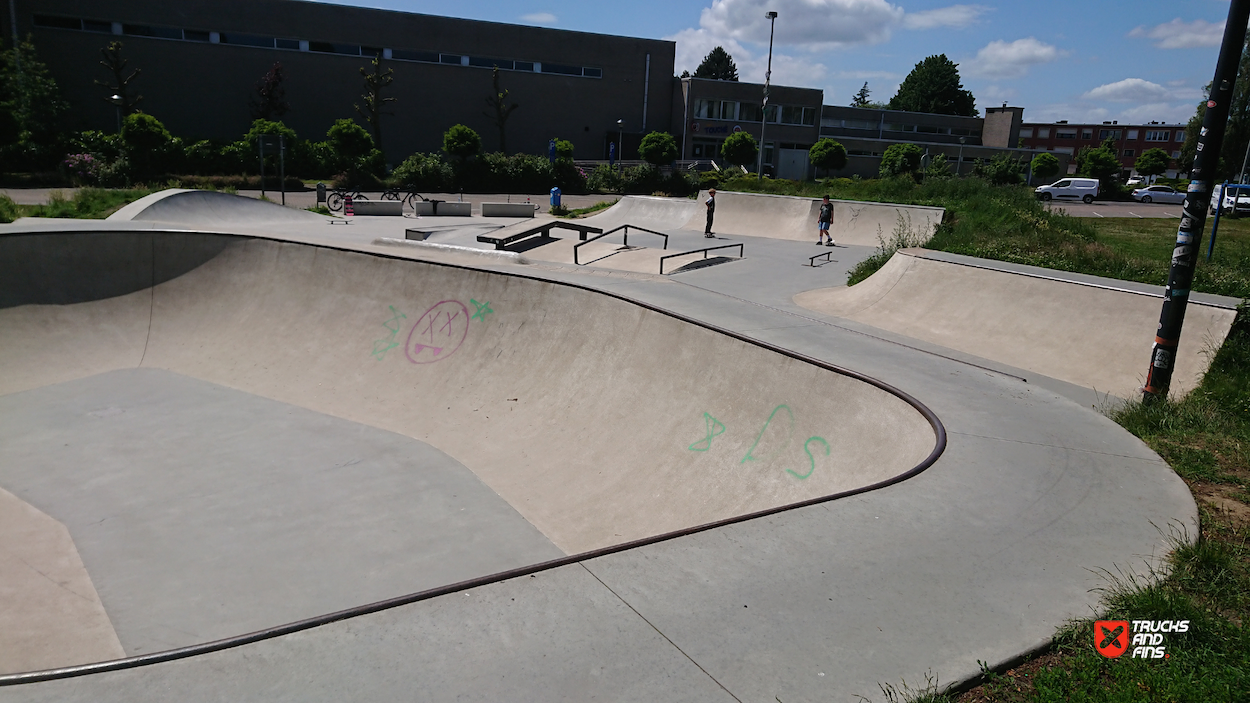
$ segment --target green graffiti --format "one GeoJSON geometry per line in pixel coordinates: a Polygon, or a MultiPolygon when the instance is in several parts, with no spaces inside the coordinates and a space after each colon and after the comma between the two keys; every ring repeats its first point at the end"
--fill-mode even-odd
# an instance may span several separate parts
{"type": "Polygon", "coordinates": [[[826,456],[830,455],[830,448],[826,440],[818,436],[814,436],[807,439],[804,445],[804,450],[808,457],[809,461],[809,468],[808,472],[804,474],[800,474],[790,469],[786,469],[787,472],[801,480],[809,477],[814,472],[815,464],[814,457],[807,447],[812,441],[819,441],[824,447],[826,456]]]}
{"type": "Polygon", "coordinates": [[[687,448],[691,451],[695,451],[704,452],[709,450],[711,446],[713,438],[722,434],[726,431],[725,426],[707,412],[703,412],[703,416],[705,423],[705,438],[692,444],[687,448]]]}
{"type": "Polygon", "coordinates": [[[392,306],[388,306],[393,316],[382,324],[389,330],[389,334],[382,339],[374,340],[372,354],[379,361],[383,360],[387,351],[400,345],[396,340],[397,335],[401,328],[399,320],[406,319],[406,315],[400,313],[392,306]],[[390,323],[394,323],[393,328],[390,323]]]}
{"type": "Polygon", "coordinates": [[[470,319],[479,319],[485,322],[485,315],[495,312],[490,307],[490,302],[480,303],[474,299],[469,300],[477,309],[470,319]]]}
{"type": "Polygon", "coordinates": [[[761,457],[756,457],[753,453],[762,438],[767,431],[778,411],[784,409],[789,417],[788,435],[786,440],[780,451],[788,448],[793,438],[794,428],[794,415],[788,405],[777,405],[770,414],[766,422],[755,440],[746,454],[741,461],[740,464],[750,461],[758,461],[764,459],[769,459],[772,455],[761,457]]]}

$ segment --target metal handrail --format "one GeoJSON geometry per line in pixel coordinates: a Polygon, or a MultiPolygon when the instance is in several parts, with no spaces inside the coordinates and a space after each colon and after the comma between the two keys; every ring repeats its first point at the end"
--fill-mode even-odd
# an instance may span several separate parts
{"type": "Polygon", "coordinates": [[[660,275],[663,275],[664,262],[666,259],[703,252],[703,259],[707,259],[707,252],[715,250],[737,247],[740,248],[739,258],[744,258],[744,243],[717,246],[677,253],[660,257],[660,275]]]}
{"type": "Polygon", "coordinates": [[[815,267],[815,260],[823,256],[826,257],[826,263],[833,263],[833,260],[831,258],[833,251],[825,251],[810,257],[809,258],[809,266],[815,267]]]}
{"type": "Polygon", "coordinates": [[[626,224],[584,240],[574,245],[574,257],[575,265],[580,265],[578,249],[584,245],[621,230],[625,230],[623,241],[624,246],[628,246],[628,231],[631,227],[637,230],[663,237],[664,238],[663,249],[667,249],[669,235],[633,225],[626,224]]]}

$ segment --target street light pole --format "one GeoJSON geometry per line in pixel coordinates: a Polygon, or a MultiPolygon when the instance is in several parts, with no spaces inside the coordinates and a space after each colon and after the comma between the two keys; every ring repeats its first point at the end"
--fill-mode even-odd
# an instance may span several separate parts
{"type": "Polygon", "coordinates": [[[956,173],[957,176],[961,175],[962,161],[962,155],[963,147],[966,141],[966,137],[960,137],[959,140],[960,145],[959,154],[956,173]]]}
{"type": "Polygon", "coordinates": [[[763,101],[761,131],[757,168],[757,181],[762,181],[762,162],[765,145],[764,141],[767,121],[767,112],[771,71],[771,60],[775,23],[778,13],[774,11],[766,12],[766,18],[770,20],[770,41],[765,83],[763,93],[763,101]]]}
{"type": "MultiPolygon", "coordinates": [[[[623,119],[617,119],[618,130],[617,157],[619,163],[623,161],[623,119]]],[[[621,166],[623,172],[624,167],[622,162],[621,166]]]]}
{"type": "Polygon", "coordinates": [[[117,118],[117,129],[119,135],[121,131],[121,117],[120,110],[123,99],[119,94],[115,94],[110,97],[109,101],[115,105],[117,118]]]}

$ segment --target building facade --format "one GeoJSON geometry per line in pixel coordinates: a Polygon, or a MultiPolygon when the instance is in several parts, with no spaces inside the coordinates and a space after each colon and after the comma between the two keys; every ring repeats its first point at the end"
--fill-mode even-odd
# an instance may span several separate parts
{"type": "Polygon", "coordinates": [[[1119,124],[1117,120],[1098,123],[1070,123],[1066,120],[1050,123],[1023,123],[1020,133],[1021,146],[1050,152],[1061,158],[1065,154],[1070,161],[1067,173],[1075,173],[1076,166],[1072,158],[1083,147],[1097,148],[1108,138],[1113,140],[1122,168],[1123,179],[1136,174],[1134,166],[1136,159],[1146,150],[1157,147],[1168,153],[1172,160],[1166,175],[1170,177],[1177,177],[1181,149],[1185,140],[1185,125],[1154,122],[1143,124],[1119,124]]]}
{"type": "Polygon", "coordinates": [[[637,145],[640,133],[670,130],[675,42],[624,37],[287,0],[11,0],[16,27],[3,12],[4,36],[30,36],[72,108],[70,128],[116,130],[115,107],[106,100],[110,92],[93,81],[111,81],[112,75],[100,64],[101,48],[120,40],[130,68],[143,70],[131,86],[144,97],[141,107],[183,138],[239,139],[251,124],[249,103],[259,79],[276,63],[282,63],[290,111],[281,118],[303,138],[321,139],[336,118],[356,118],[364,87],[361,72],[378,55],[395,80],[383,94],[394,98],[381,122],[386,161],[396,164],[411,153],[439,151],[444,130],[462,122],[480,133],[485,151],[499,150],[499,129],[488,115],[494,67],[500,68],[500,85],[519,106],[505,123],[509,151],[545,154],[550,137],[571,140],[577,158],[599,159],[622,127],[637,145]]]}

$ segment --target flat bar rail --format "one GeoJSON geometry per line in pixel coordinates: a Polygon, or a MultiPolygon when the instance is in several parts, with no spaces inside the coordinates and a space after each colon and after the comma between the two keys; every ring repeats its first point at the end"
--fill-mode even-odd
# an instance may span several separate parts
{"type": "Polygon", "coordinates": [[[549,234],[552,229],[557,228],[567,229],[579,232],[580,238],[584,240],[589,233],[598,234],[602,233],[602,229],[591,226],[578,224],[560,220],[553,220],[514,234],[502,237],[489,235],[479,235],[476,241],[494,244],[496,250],[502,250],[509,244],[529,237],[549,234]]]}
{"type": "Polygon", "coordinates": [[[664,241],[662,248],[666,250],[668,242],[669,235],[633,225],[625,224],[601,233],[594,237],[586,239],[584,233],[582,237],[583,241],[574,246],[574,259],[575,265],[580,265],[578,249],[582,246],[589,243],[621,230],[624,230],[623,245],[628,247],[628,232],[630,228],[658,236],[663,237],[664,241]]]}
{"type": "Polygon", "coordinates": [[[660,258],[660,275],[664,275],[664,264],[666,259],[688,255],[692,254],[703,253],[703,259],[707,259],[707,252],[712,251],[737,247],[740,249],[739,258],[744,258],[744,244],[739,243],[705,248],[671,254],[660,258]]]}
{"type": "Polygon", "coordinates": [[[810,257],[809,258],[809,266],[815,267],[815,260],[823,256],[825,258],[825,262],[828,263],[834,262],[831,258],[833,251],[825,251],[810,257]]]}

